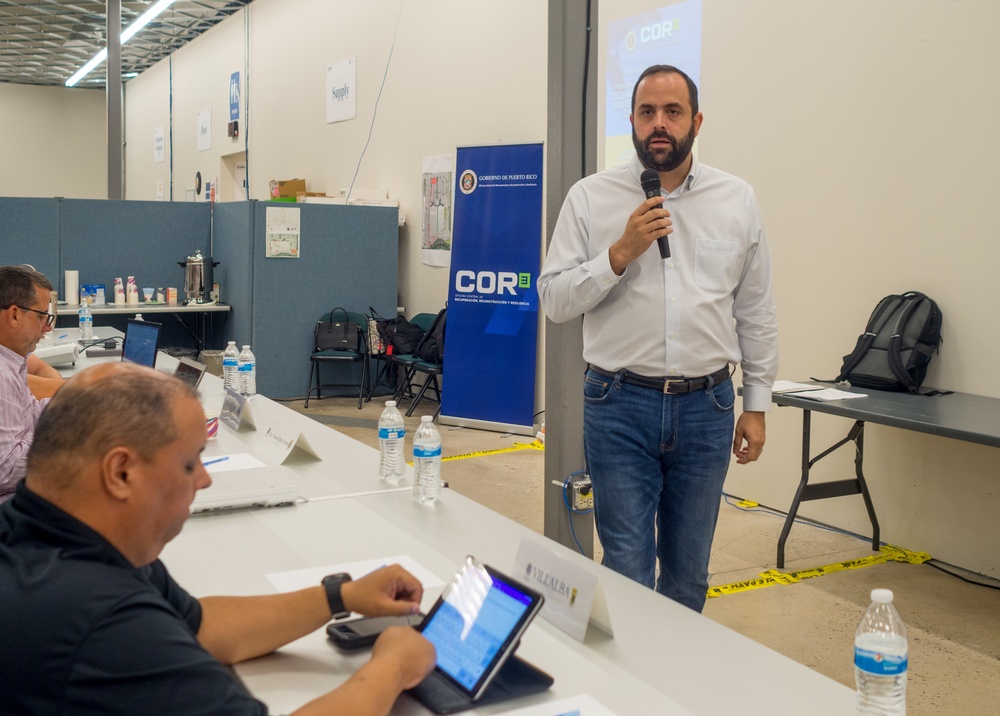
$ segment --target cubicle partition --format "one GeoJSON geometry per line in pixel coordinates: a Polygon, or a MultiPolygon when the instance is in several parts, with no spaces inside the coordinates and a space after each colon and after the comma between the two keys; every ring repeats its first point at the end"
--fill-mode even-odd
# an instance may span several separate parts
{"type": "MultiPolygon", "coordinates": [[[[251,298],[245,309],[249,312],[254,349],[258,366],[257,391],[273,398],[303,396],[306,389],[314,326],[319,316],[337,306],[366,313],[371,306],[385,317],[396,314],[398,274],[398,210],[394,208],[311,204],[291,205],[250,202],[253,207],[251,298]],[[275,206],[292,206],[299,210],[301,258],[267,258],[266,209],[275,206]]],[[[221,241],[217,241],[217,251],[222,251],[221,241]]],[[[339,366],[331,369],[352,370],[339,366]]]]}
{"type": "MultiPolygon", "coordinates": [[[[48,277],[64,299],[64,270],[78,270],[80,284],[104,283],[110,300],[115,277],[135,276],[139,287],[176,287],[183,292],[184,270],[178,264],[198,249],[218,262],[214,278],[220,284],[221,300],[232,307],[231,312],[215,315],[209,348],[223,348],[227,340],[252,344],[258,366],[257,391],[275,399],[304,395],[313,327],[319,315],[338,305],[365,313],[371,305],[384,316],[394,316],[397,303],[398,248],[398,212],[395,208],[258,202],[217,203],[79,200],[52,198],[0,198],[0,263],[29,263],[48,277]],[[301,258],[272,258],[267,255],[267,208],[291,208],[298,212],[301,258]]],[[[191,345],[191,338],[177,320],[164,316],[164,345],[191,345]]],[[[116,323],[124,324],[124,317],[101,316],[100,322],[116,323]]]]}

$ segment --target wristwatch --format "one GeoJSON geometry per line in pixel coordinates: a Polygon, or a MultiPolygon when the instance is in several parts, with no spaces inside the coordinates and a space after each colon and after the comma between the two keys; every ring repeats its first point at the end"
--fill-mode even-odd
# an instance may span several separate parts
{"type": "Polygon", "coordinates": [[[325,589],[331,613],[333,619],[341,619],[350,615],[350,611],[345,608],[341,592],[342,584],[352,581],[352,577],[347,573],[335,573],[327,576],[323,578],[321,583],[325,589]]]}

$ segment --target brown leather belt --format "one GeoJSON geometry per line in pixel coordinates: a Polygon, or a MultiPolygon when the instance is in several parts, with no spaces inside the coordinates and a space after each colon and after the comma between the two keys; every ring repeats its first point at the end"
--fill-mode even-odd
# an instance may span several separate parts
{"type": "Polygon", "coordinates": [[[710,375],[694,378],[647,377],[627,370],[616,372],[607,371],[591,364],[589,369],[603,376],[613,379],[619,379],[623,383],[631,384],[649,388],[659,391],[665,394],[682,394],[707,388],[711,381],[711,385],[718,385],[731,377],[729,365],[710,375]]]}

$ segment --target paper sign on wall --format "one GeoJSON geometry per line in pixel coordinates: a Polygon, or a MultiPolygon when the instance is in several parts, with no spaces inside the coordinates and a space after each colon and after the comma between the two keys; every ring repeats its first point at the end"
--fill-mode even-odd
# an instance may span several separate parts
{"type": "Polygon", "coordinates": [[[544,595],[545,601],[540,616],[580,641],[584,640],[589,622],[612,637],[613,632],[602,585],[597,575],[561,556],[533,539],[522,538],[515,560],[513,576],[544,595]]]}
{"type": "Polygon", "coordinates": [[[211,109],[207,108],[198,112],[197,117],[197,151],[203,151],[211,149],[212,145],[211,114],[211,109]]]}
{"type": "Polygon", "coordinates": [[[356,118],[356,57],[349,57],[327,66],[326,81],[326,123],[332,123],[356,118]]]}
{"type": "Polygon", "coordinates": [[[165,161],[165,129],[162,127],[156,127],[153,132],[153,163],[161,163],[165,161]]]}

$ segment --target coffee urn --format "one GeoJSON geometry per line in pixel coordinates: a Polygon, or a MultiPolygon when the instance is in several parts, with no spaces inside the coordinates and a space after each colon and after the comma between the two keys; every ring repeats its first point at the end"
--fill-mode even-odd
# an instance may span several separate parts
{"type": "Polygon", "coordinates": [[[185,270],[184,292],[185,292],[185,305],[202,305],[214,303],[211,297],[211,292],[214,286],[213,269],[220,262],[213,262],[211,257],[203,257],[200,250],[195,250],[194,255],[189,257],[183,262],[178,262],[185,270]]]}

